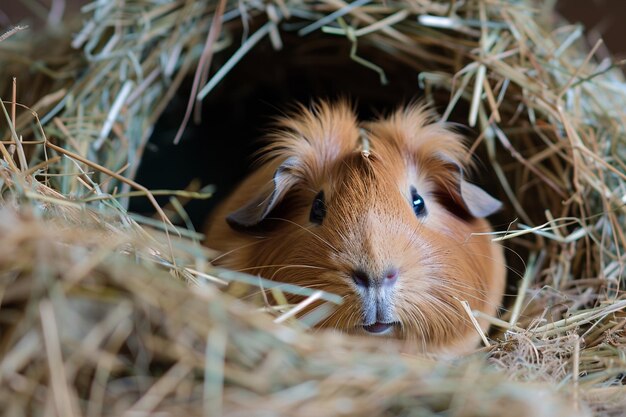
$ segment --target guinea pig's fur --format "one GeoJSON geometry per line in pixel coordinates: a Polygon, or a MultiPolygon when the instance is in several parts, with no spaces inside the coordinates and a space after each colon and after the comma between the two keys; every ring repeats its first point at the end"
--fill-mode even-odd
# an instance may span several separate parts
{"type": "MultiPolygon", "coordinates": [[[[472,309],[494,315],[502,297],[505,278],[505,265],[501,246],[490,243],[490,224],[483,218],[499,209],[501,203],[464,179],[468,153],[461,137],[443,123],[434,122],[433,114],[419,105],[411,105],[381,120],[360,124],[348,103],[319,102],[308,108],[301,106],[289,116],[282,118],[260,155],[257,167],[217,209],[208,223],[206,245],[225,253],[216,261],[219,265],[276,280],[337,294],[343,297],[343,303],[320,325],[354,334],[376,334],[403,339],[423,351],[456,354],[472,351],[477,347],[479,337],[460,301],[466,300],[472,309]],[[415,214],[413,186],[425,204],[424,212],[415,214]],[[324,204],[318,201],[315,216],[311,213],[314,200],[319,199],[322,191],[324,204]]],[[[489,324],[479,319],[481,329],[486,330],[489,324]]]]}

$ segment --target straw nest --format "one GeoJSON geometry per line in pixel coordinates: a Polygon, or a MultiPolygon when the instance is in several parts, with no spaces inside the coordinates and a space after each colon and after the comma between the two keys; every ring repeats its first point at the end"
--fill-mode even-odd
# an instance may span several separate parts
{"type": "Polygon", "coordinates": [[[585,46],[583,27],[555,23],[551,10],[539,2],[475,0],[451,2],[358,0],[350,4],[334,0],[126,2],[114,1],[93,2],[83,8],[82,21],[37,34],[18,28],[0,35],[0,135],[0,358],[0,409],[4,415],[182,415],[502,415],[622,415],[626,404],[626,322],[624,290],[626,202],[626,88],[618,64],[602,56],[603,44],[585,46]],[[201,246],[201,234],[172,224],[187,223],[184,205],[189,199],[209,197],[207,190],[149,191],[133,180],[152,127],[186,76],[193,76],[193,97],[206,98],[248,51],[267,38],[278,49],[283,36],[298,36],[304,44],[314,32],[352,44],[350,58],[377,74],[383,84],[389,76],[375,59],[394,60],[412,68],[426,99],[439,105],[445,119],[462,105],[467,123],[479,132],[472,149],[483,152],[508,208],[507,223],[494,236],[520,255],[526,267],[515,280],[517,297],[500,318],[489,318],[495,327],[481,353],[451,362],[404,355],[396,345],[306,330],[313,323],[295,319],[296,305],[253,305],[246,297],[264,288],[280,301],[286,291],[325,301],[327,310],[339,301],[337,296],[274,283],[210,266],[211,251],[201,246]],[[136,195],[149,197],[156,213],[152,219],[127,212],[128,199],[136,195]],[[168,206],[159,207],[155,195],[170,195],[168,206]],[[361,46],[379,53],[361,57],[361,46]]]}

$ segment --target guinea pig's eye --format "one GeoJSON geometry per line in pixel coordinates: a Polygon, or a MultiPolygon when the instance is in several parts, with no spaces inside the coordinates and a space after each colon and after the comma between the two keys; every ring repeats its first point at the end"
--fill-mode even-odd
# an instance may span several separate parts
{"type": "Polygon", "coordinates": [[[309,220],[314,223],[321,225],[326,214],[326,209],[324,197],[324,192],[320,191],[315,197],[312,204],[309,220]]]}
{"type": "Polygon", "coordinates": [[[426,213],[426,209],[424,199],[418,194],[416,189],[412,186],[410,189],[411,197],[411,202],[413,210],[416,216],[421,216],[425,214],[426,213]]]}

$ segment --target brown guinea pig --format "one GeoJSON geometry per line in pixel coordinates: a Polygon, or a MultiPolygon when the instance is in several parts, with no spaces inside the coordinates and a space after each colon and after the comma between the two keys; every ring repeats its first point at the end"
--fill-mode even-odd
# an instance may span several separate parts
{"type": "MultiPolygon", "coordinates": [[[[493,315],[501,301],[505,279],[505,267],[502,248],[490,242],[490,224],[483,218],[499,210],[501,203],[463,178],[468,152],[461,138],[442,123],[435,123],[433,114],[416,104],[378,121],[359,124],[349,104],[320,102],[309,109],[301,106],[291,116],[280,119],[276,130],[261,152],[257,167],[216,210],[209,222],[206,245],[225,253],[218,261],[219,265],[276,280],[338,294],[345,300],[320,326],[338,329],[352,334],[381,335],[403,339],[424,351],[456,354],[475,350],[479,337],[460,301],[467,301],[471,308],[493,315]]],[[[479,322],[485,331],[488,323],[479,322]]]]}

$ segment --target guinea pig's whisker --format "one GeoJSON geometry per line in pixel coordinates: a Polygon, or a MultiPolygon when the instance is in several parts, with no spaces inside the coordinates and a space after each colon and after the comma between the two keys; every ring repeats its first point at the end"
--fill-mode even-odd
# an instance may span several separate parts
{"type": "Polygon", "coordinates": [[[406,252],[410,250],[412,246],[414,246],[416,241],[418,240],[420,230],[423,225],[423,220],[420,219],[420,220],[416,226],[412,228],[411,234],[410,234],[404,247],[402,252],[406,252]]]}
{"type": "Polygon", "coordinates": [[[259,265],[252,267],[247,268],[239,269],[239,271],[243,271],[260,268],[264,269],[265,268],[293,268],[316,269],[328,269],[322,267],[313,265],[297,264],[269,264],[265,265],[259,265]]]}
{"type": "MultiPolygon", "coordinates": [[[[503,262],[499,261],[498,259],[479,251],[478,252],[470,251],[469,253],[475,256],[479,256],[485,259],[488,259],[500,265],[502,265],[509,271],[514,274],[521,279],[523,277],[523,273],[508,265],[505,261],[503,262]]],[[[493,243],[512,253],[523,263],[526,269],[526,265],[524,260],[519,253],[512,249],[502,244],[497,243],[493,243]]],[[[461,243],[458,243],[458,246],[462,246],[467,247],[471,244],[479,244],[479,242],[465,242],[461,243]]]]}
{"type": "MultiPolygon", "coordinates": [[[[345,303],[342,309],[342,315],[337,322],[338,324],[343,323],[344,325],[343,327],[347,329],[352,328],[362,323],[362,313],[361,309],[356,309],[347,307],[351,304],[345,303]],[[344,321],[344,316],[347,316],[344,321]]],[[[349,295],[347,295],[342,298],[345,299],[349,297],[349,295]]]]}
{"type": "Polygon", "coordinates": [[[468,290],[468,288],[462,288],[464,287],[456,288],[451,289],[455,291],[450,291],[449,292],[450,288],[440,287],[441,290],[451,296],[456,297],[460,299],[466,299],[468,302],[470,298],[471,299],[489,306],[497,306],[497,305],[489,302],[487,298],[482,297],[474,295],[464,290],[468,290]]]}
{"type": "MultiPolygon", "coordinates": [[[[469,326],[470,324],[468,318],[460,313],[460,312],[450,305],[441,299],[434,296],[428,293],[425,293],[420,295],[434,307],[435,311],[440,311],[444,310],[450,312],[454,316],[460,319],[464,325],[469,326]]],[[[450,326],[450,328],[456,328],[456,324],[451,321],[450,318],[445,315],[440,315],[441,318],[447,322],[450,326]]]]}
{"type": "MultiPolygon", "coordinates": [[[[274,280],[277,273],[289,268],[297,268],[319,270],[328,270],[328,268],[318,266],[310,265],[288,264],[271,264],[269,265],[260,265],[252,267],[236,269],[239,272],[245,272],[258,269],[279,268],[267,279],[274,280]]],[[[329,284],[320,281],[316,279],[310,281],[299,279],[296,281],[289,282],[289,284],[296,285],[306,288],[322,287],[329,284]]],[[[261,290],[249,294],[248,297],[260,294],[266,291],[265,289],[259,289],[261,290]]]]}
{"type": "MultiPolygon", "coordinates": [[[[268,288],[261,287],[256,290],[249,293],[244,296],[240,296],[242,300],[246,300],[262,294],[266,294],[271,292],[271,290],[272,289],[268,288]]],[[[280,282],[275,285],[272,287],[280,290],[282,286],[280,282]]],[[[289,283],[283,283],[286,285],[289,283]]]]}
{"type": "Polygon", "coordinates": [[[282,218],[275,218],[275,217],[270,219],[275,220],[283,221],[290,224],[294,225],[307,232],[314,236],[317,239],[332,249],[337,253],[340,252],[334,246],[317,234],[309,229],[295,222],[288,219],[282,218]]]}
{"type": "Polygon", "coordinates": [[[338,312],[338,309],[336,309],[330,314],[321,322],[317,324],[315,332],[316,332],[320,331],[320,329],[325,327],[328,322],[334,318],[334,316],[336,316],[338,312]]]}
{"type": "MultiPolygon", "coordinates": [[[[508,251],[515,255],[524,266],[525,269],[527,267],[526,263],[524,259],[518,252],[502,243],[498,242],[493,242],[491,243],[500,247],[504,250],[508,251]]],[[[509,269],[513,272],[517,272],[512,269],[509,269]]]]}
{"type": "Polygon", "coordinates": [[[426,323],[426,319],[422,311],[414,304],[412,311],[399,311],[398,314],[400,317],[401,328],[412,338],[416,338],[415,343],[420,343],[423,351],[427,351],[426,337],[428,333],[421,323],[426,323]],[[413,327],[417,327],[417,332],[412,331],[413,327]]]}
{"type": "MultiPolygon", "coordinates": [[[[433,310],[439,312],[444,311],[448,311],[453,315],[457,316],[461,318],[460,314],[437,298],[431,297],[428,294],[426,297],[430,303],[433,307],[433,310]]],[[[450,328],[456,328],[455,323],[445,314],[441,315],[440,313],[440,318],[448,324],[450,328]]]]}
{"type": "MultiPolygon", "coordinates": [[[[252,292],[241,298],[244,299],[248,299],[261,294],[266,293],[270,291],[271,290],[266,288],[262,288],[260,289],[252,292]]],[[[299,282],[297,285],[301,286],[301,287],[311,289],[319,287],[320,289],[324,289],[324,287],[328,284],[324,283],[320,283],[316,282],[316,283],[307,284],[305,285],[301,285],[299,282]]],[[[280,289],[281,285],[277,285],[273,287],[276,288],[280,289]]],[[[292,285],[294,284],[286,283],[284,284],[288,284],[292,285]]]]}
{"type": "Polygon", "coordinates": [[[235,269],[235,271],[240,272],[246,272],[258,269],[281,268],[281,269],[292,268],[315,269],[319,269],[323,270],[327,268],[309,265],[285,264],[268,264],[266,265],[258,265],[253,267],[241,268],[235,269]]]}
{"type": "Polygon", "coordinates": [[[466,283],[455,281],[443,277],[439,277],[436,279],[429,279],[428,281],[434,284],[438,289],[447,293],[451,296],[459,298],[470,298],[490,306],[496,307],[500,305],[489,301],[488,296],[486,292],[466,283]],[[448,286],[454,287],[455,292],[449,291],[450,289],[448,286]],[[478,295],[470,294],[477,291],[478,295]]]}
{"type": "Polygon", "coordinates": [[[345,320],[346,327],[354,327],[360,323],[359,318],[360,316],[362,320],[362,312],[361,314],[356,310],[352,310],[349,315],[346,321],[345,320]],[[357,323],[353,326],[349,325],[352,323],[357,323]]]}
{"type": "Polygon", "coordinates": [[[474,300],[478,302],[483,304],[484,307],[488,306],[491,307],[496,308],[500,305],[490,302],[488,299],[475,296],[461,290],[457,290],[454,292],[450,291],[446,291],[450,297],[454,297],[464,301],[469,301],[474,300]]]}
{"type": "Polygon", "coordinates": [[[406,330],[406,326],[404,323],[405,319],[404,315],[400,312],[397,312],[398,322],[398,324],[400,328],[400,332],[403,334],[405,334],[406,330]]]}
{"type": "Polygon", "coordinates": [[[230,250],[219,255],[211,260],[211,262],[215,262],[237,251],[262,243],[268,239],[268,237],[261,237],[259,240],[242,245],[236,248],[230,250]]]}
{"type": "Polygon", "coordinates": [[[466,290],[477,293],[476,298],[482,301],[486,301],[479,296],[487,297],[488,295],[486,291],[478,288],[473,285],[443,277],[439,277],[436,279],[434,278],[427,281],[435,284],[438,288],[445,289],[447,285],[460,289],[466,290]]]}
{"type": "Polygon", "coordinates": [[[321,327],[326,327],[328,323],[332,320],[335,322],[332,328],[339,329],[338,325],[341,321],[340,319],[342,315],[346,314],[345,309],[339,308],[337,308],[322,322],[318,324],[318,327],[323,328],[321,327]]]}
{"type": "Polygon", "coordinates": [[[274,280],[277,274],[286,269],[292,268],[313,269],[324,270],[325,268],[307,265],[300,265],[294,264],[292,265],[285,265],[281,267],[280,267],[272,274],[271,279],[274,280]]]}

